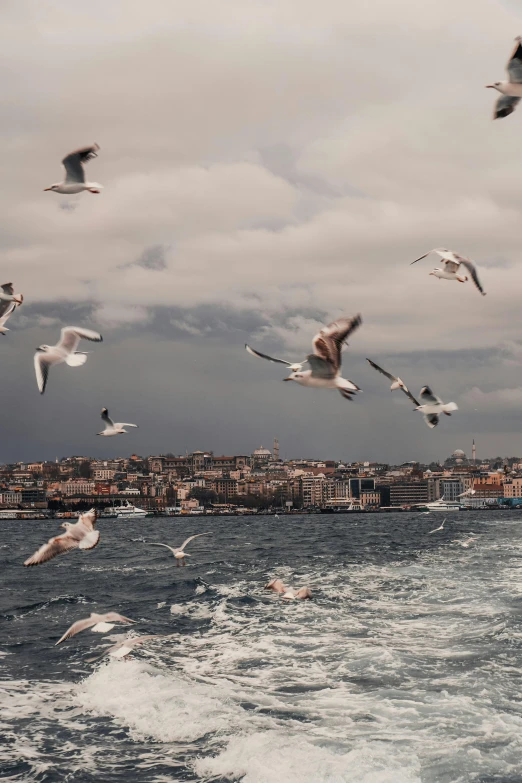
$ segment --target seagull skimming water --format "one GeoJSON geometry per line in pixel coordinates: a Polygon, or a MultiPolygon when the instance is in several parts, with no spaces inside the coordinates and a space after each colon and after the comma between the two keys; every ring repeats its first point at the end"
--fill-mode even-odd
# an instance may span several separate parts
{"type": "Polygon", "coordinates": [[[184,551],[185,548],[189,542],[198,537],[206,535],[211,534],[211,531],[200,534],[197,534],[190,537],[185,540],[180,547],[173,547],[160,543],[152,543],[149,545],[160,546],[164,547],[170,550],[176,559],[176,563],[177,567],[186,565],[185,558],[190,555],[184,551]]]}
{"type": "Polygon", "coordinates": [[[94,529],[96,521],[96,513],[95,508],[80,515],[78,522],[74,524],[66,522],[60,526],[66,529],[66,533],[60,535],[52,538],[45,544],[40,547],[33,555],[24,562],[24,566],[34,566],[45,562],[59,555],[64,554],[73,549],[78,548],[84,550],[93,549],[99,543],[100,533],[94,529]]]}
{"type": "Polygon", "coordinates": [[[142,644],[150,640],[163,637],[161,635],[148,635],[131,638],[128,638],[111,646],[98,656],[87,659],[87,662],[94,662],[100,659],[106,655],[117,658],[123,658],[128,655],[132,651],[134,647],[142,644]]]}
{"type": "Polygon", "coordinates": [[[431,534],[440,531],[444,529],[444,525],[446,521],[446,518],[445,518],[440,526],[437,528],[428,532],[428,534],[431,534]]]}
{"type": "Polygon", "coordinates": [[[501,94],[496,103],[493,116],[494,119],[503,118],[508,116],[513,113],[519,102],[522,96],[522,37],[518,35],[515,39],[515,46],[506,67],[507,72],[509,77],[509,81],[498,81],[485,87],[496,89],[501,94]]]}
{"type": "Polygon", "coordinates": [[[67,155],[62,161],[65,168],[66,174],[65,180],[59,183],[56,183],[44,189],[44,191],[51,191],[62,194],[75,194],[84,191],[88,191],[96,194],[100,193],[103,186],[95,182],[86,182],[83,164],[93,158],[97,157],[97,152],[100,146],[96,143],[92,145],[75,151],[67,155]]]}
{"type": "Polygon", "coordinates": [[[78,327],[63,327],[60,340],[55,346],[41,345],[37,350],[34,359],[35,369],[38,387],[41,394],[45,391],[50,367],[64,362],[71,367],[83,366],[87,359],[87,354],[76,350],[81,339],[99,342],[103,340],[101,335],[93,331],[78,327]]]}
{"type": "Polygon", "coordinates": [[[114,624],[118,622],[127,623],[133,623],[137,622],[115,612],[109,612],[104,614],[91,613],[90,617],[85,619],[79,620],[72,624],[55,645],[56,646],[75,635],[91,627],[92,631],[100,633],[106,632],[114,628],[114,624]]]}

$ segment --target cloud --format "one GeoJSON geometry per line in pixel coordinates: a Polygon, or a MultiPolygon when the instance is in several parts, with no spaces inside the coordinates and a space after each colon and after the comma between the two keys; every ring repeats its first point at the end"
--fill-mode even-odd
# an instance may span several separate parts
{"type": "Polygon", "coordinates": [[[471,404],[480,408],[480,410],[502,410],[508,408],[520,409],[522,402],[522,387],[496,389],[488,392],[483,391],[477,387],[473,387],[470,391],[463,395],[462,399],[471,404]]]}

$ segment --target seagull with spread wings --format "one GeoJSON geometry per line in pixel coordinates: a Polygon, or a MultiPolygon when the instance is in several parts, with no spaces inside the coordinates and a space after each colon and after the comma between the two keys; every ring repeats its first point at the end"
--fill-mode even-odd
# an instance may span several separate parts
{"type": "Polygon", "coordinates": [[[279,363],[289,367],[292,372],[300,372],[303,368],[307,361],[306,359],[299,362],[291,362],[277,358],[271,357],[253,349],[247,344],[245,344],[245,348],[251,355],[259,357],[274,363],[279,363]]]}
{"type": "Polygon", "coordinates": [[[65,180],[59,183],[56,183],[44,189],[44,191],[51,191],[62,194],[74,194],[86,191],[96,194],[100,193],[103,186],[95,182],[89,182],[85,180],[85,173],[83,164],[92,159],[97,157],[97,153],[100,148],[98,144],[94,144],[77,150],[67,155],[62,161],[66,174],[65,180]]]}
{"type": "Polygon", "coordinates": [[[493,116],[493,119],[503,118],[508,116],[514,112],[522,96],[522,36],[515,37],[515,46],[511,54],[508,62],[506,66],[507,73],[509,78],[508,81],[499,81],[485,87],[496,89],[501,94],[496,103],[493,116]]]}
{"type": "Polygon", "coordinates": [[[443,268],[437,267],[432,270],[429,274],[441,279],[465,283],[468,279],[468,275],[463,275],[460,271],[461,266],[465,268],[470,275],[475,286],[484,297],[486,295],[479,280],[476,268],[474,264],[471,260],[445,248],[434,248],[409,264],[412,265],[427,257],[432,253],[437,253],[442,259],[443,268]]]}
{"type": "Polygon", "coordinates": [[[424,386],[421,390],[419,395],[424,404],[417,404],[416,410],[422,412],[425,420],[428,427],[433,428],[437,426],[439,422],[439,418],[440,414],[444,414],[450,417],[452,412],[459,409],[455,402],[445,403],[437,396],[436,396],[428,386],[424,386]]]}
{"type": "Polygon", "coordinates": [[[75,367],[83,365],[87,359],[87,354],[76,350],[81,339],[97,342],[104,340],[97,332],[79,327],[63,327],[60,340],[55,346],[42,345],[37,349],[34,359],[34,363],[38,387],[41,394],[45,391],[50,367],[65,362],[68,366],[75,367]]]}
{"type": "Polygon", "coordinates": [[[101,633],[105,633],[111,630],[117,622],[126,623],[133,623],[137,622],[115,612],[110,612],[103,614],[91,613],[89,617],[79,620],[72,624],[55,645],[56,646],[77,634],[89,628],[94,632],[101,633]]]}
{"type": "Polygon", "coordinates": [[[108,408],[103,408],[101,412],[101,417],[105,424],[105,430],[96,434],[107,437],[123,434],[127,434],[127,431],[123,428],[127,427],[138,428],[138,425],[127,423],[116,423],[109,417],[108,408]]]}
{"type": "Polygon", "coordinates": [[[173,547],[160,543],[152,543],[149,545],[160,546],[165,547],[171,551],[175,558],[177,566],[186,566],[185,558],[190,555],[184,551],[189,542],[198,537],[211,534],[211,531],[191,536],[184,541],[180,547],[173,547]]]}
{"type": "Polygon", "coordinates": [[[133,649],[133,648],[150,640],[163,637],[161,635],[156,634],[152,635],[140,636],[132,638],[128,638],[113,645],[104,650],[101,654],[95,657],[87,659],[87,662],[94,662],[100,659],[106,655],[116,658],[125,658],[133,649]]]}
{"type": "Polygon", "coordinates": [[[307,360],[312,369],[305,371],[301,370],[292,372],[284,381],[294,381],[303,386],[322,388],[330,388],[337,389],[344,398],[350,399],[360,388],[351,381],[341,377],[341,350],[347,339],[362,323],[362,318],[358,315],[351,318],[345,317],[331,323],[320,330],[313,340],[314,353],[308,355],[307,360]]]}
{"type": "Polygon", "coordinates": [[[78,522],[74,524],[66,522],[60,526],[66,529],[65,533],[50,539],[47,543],[43,545],[29,558],[24,562],[24,566],[33,566],[38,565],[76,548],[87,550],[93,549],[99,543],[100,535],[99,531],[95,530],[96,516],[95,508],[80,515],[78,522]]]}
{"type": "Polygon", "coordinates": [[[390,389],[392,391],[397,389],[401,389],[415,405],[416,407],[420,404],[416,399],[411,393],[408,389],[405,384],[400,377],[396,377],[391,374],[378,365],[368,358],[366,359],[372,367],[393,382],[392,383],[390,389]]]}
{"type": "Polygon", "coordinates": [[[444,519],[440,526],[428,532],[428,535],[432,534],[436,532],[444,530],[444,525],[446,521],[446,518],[444,518],[444,519]]]}

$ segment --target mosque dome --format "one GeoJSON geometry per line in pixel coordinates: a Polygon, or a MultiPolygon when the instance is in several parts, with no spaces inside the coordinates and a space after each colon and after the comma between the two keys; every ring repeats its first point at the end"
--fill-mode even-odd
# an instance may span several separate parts
{"type": "Polygon", "coordinates": [[[457,459],[461,459],[465,457],[465,452],[462,450],[458,449],[454,451],[452,456],[457,459]]]}
{"type": "Polygon", "coordinates": [[[261,445],[258,449],[254,450],[253,455],[251,456],[258,457],[271,457],[272,455],[270,451],[271,450],[266,449],[262,446],[261,445]]]}

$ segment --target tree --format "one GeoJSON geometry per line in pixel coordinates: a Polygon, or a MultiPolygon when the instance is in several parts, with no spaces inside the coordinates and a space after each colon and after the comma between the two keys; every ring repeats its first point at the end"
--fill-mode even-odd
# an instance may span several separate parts
{"type": "Polygon", "coordinates": [[[85,460],[80,463],[78,471],[79,476],[84,479],[90,479],[92,474],[91,471],[91,466],[89,461],[85,460]]]}
{"type": "Polygon", "coordinates": [[[199,501],[201,505],[205,506],[217,501],[216,500],[217,498],[216,492],[212,490],[204,487],[195,487],[190,491],[189,498],[195,499],[199,501]]]}

